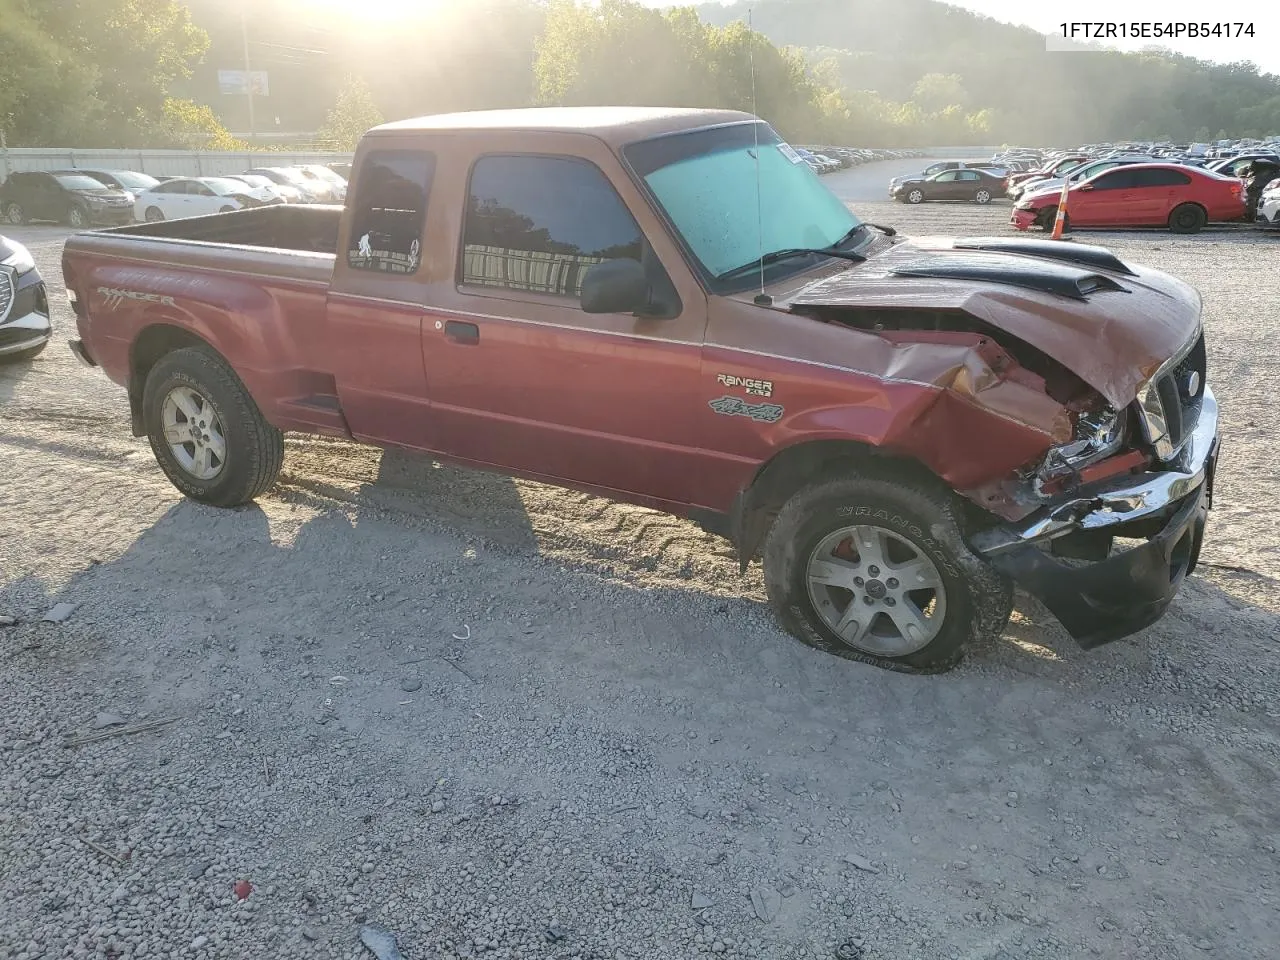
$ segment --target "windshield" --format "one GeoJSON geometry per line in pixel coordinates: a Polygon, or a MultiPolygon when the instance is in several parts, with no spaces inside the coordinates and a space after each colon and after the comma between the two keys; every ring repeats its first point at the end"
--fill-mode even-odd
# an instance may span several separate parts
{"type": "Polygon", "coordinates": [[[305,169],[316,177],[338,185],[345,185],[346,181],[339,174],[332,170],[322,166],[313,166],[305,169]]]}
{"type": "Polygon", "coordinates": [[[131,190],[147,190],[157,185],[159,181],[149,175],[128,171],[112,171],[103,175],[109,176],[125,188],[131,190]]]}
{"type": "MultiPolygon", "coordinates": [[[[642,180],[705,272],[713,279],[771,252],[793,248],[826,248],[843,240],[861,223],[823,183],[806,162],[765,123],[747,123],[661,137],[631,145],[623,151],[628,162],[642,180]],[[759,140],[758,161],[754,143],[759,140]]],[[[770,268],[781,274],[805,267],[804,261],[787,261],[770,268]]]]}
{"type": "Polygon", "coordinates": [[[202,178],[200,182],[206,185],[218,195],[227,195],[235,193],[242,193],[246,191],[246,185],[238,181],[225,178],[202,178]]]}
{"type": "Polygon", "coordinates": [[[80,175],[57,175],[56,179],[60,185],[72,191],[95,190],[99,191],[107,189],[102,183],[88,176],[80,175]]]}

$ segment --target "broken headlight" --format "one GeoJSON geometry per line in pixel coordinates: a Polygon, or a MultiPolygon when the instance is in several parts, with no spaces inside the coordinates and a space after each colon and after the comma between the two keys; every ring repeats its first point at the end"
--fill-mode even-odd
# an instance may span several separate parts
{"type": "Polygon", "coordinates": [[[1080,414],[1077,419],[1074,440],[1050,449],[1046,455],[1037,474],[1037,479],[1041,485],[1067,477],[1118,452],[1124,444],[1126,419],[1121,412],[1107,406],[1096,411],[1080,414]]]}

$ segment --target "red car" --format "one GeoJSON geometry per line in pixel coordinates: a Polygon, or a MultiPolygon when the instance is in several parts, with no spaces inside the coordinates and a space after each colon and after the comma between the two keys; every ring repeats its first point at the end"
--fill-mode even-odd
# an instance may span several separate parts
{"type": "MultiPolygon", "coordinates": [[[[1175,233],[1196,233],[1209,221],[1234,221],[1243,219],[1246,212],[1243,183],[1238,179],[1175,163],[1130,164],[1104,171],[1070,188],[1067,206],[1067,224],[1084,227],[1166,226],[1175,233]]],[[[1037,225],[1047,229],[1052,228],[1061,195],[1060,190],[1025,198],[1016,203],[1010,221],[1016,229],[1025,230],[1037,225]]]]}

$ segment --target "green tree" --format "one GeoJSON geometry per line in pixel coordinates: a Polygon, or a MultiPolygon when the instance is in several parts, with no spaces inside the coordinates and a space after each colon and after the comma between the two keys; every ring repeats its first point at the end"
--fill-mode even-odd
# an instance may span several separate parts
{"type": "MultiPolygon", "coordinates": [[[[165,102],[175,81],[189,76],[194,63],[203,55],[209,42],[206,34],[192,23],[187,7],[173,0],[26,0],[30,11],[48,37],[81,64],[91,65],[96,73],[95,91],[99,102],[96,137],[84,128],[82,136],[91,136],[102,146],[128,146],[136,142],[136,136],[163,117],[165,102]]],[[[44,105],[78,114],[81,106],[73,101],[44,105]]]]}
{"type": "Polygon", "coordinates": [[[37,19],[27,0],[0,0],[0,124],[10,145],[68,146],[82,142],[83,131],[99,123],[103,106],[96,96],[97,71],[74,56],[70,50],[52,38],[37,19]]]}
{"type": "Polygon", "coordinates": [[[956,74],[927,73],[916,82],[913,91],[913,99],[929,110],[941,110],[952,106],[963,107],[968,103],[969,97],[963,85],[961,77],[956,74]]]}
{"type": "Polygon", "coordinates": [[[167,98],[162,106],[162,118],[156,125],[150,144],[154,146],[214,151],[246,151],[250,149],[249,144],[235,138],[224,126],[210,107],[187,100],[167,98]]]}
{"type": "Polygon", "coordinates": [[[353,151],[360,138],[367,130],[382,123],[383,117],[366,82],[358,76],[349,74],[339,92],[336,101],[317,137],[329,148],[341,151],[353,151]]]}

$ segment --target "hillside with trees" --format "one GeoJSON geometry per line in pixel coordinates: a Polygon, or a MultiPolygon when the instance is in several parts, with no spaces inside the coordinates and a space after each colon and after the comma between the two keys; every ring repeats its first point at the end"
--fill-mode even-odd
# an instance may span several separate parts
{"type": "MultiPolygon", "coordinates": [[[[1047,53],[1042,35],[933,0],[751,0],[751,24],[774,43],[798,48],[825,82],[842,89],[851,101],[868,101],[863,109],[891,137],[895,127],[916,127],[913,139],[923,134],[914,115],[947,110],[980,113],[995,142],[1087,142],[1114,138],[1200,140],[1221,136],[1263,136],[1280,132],[1280,76],[1260,74],[1251,64],[1216,65],[1173,54],[1099,52],[1047,53]]],[[[723,26],[748,17],[745,2],[732,4],[706,3],[697,8],[701,19],[723,26]]]]}
{"type": "Polygon", "coordinates": [[[752,31],[743,4],[655,9],[626,0],[469,0],[465,3],[426,4],[414,15],[379,18],[357,3],[320,8],[305,0],[0,0],[0,124],[10,145],[231,147],[249,128],[247,97],[219,91],[218,70],[249,66],[268,73],[269,93],[254,99],[254,134],[319,136],[322,146],[348,150],[359,130],[371,122],[446,111],[545,104],[662,104],[754,109],[792,140],[881,146],[1016,143],[1071,143],[1116,138],[1200,139],[1280,133],[1280,80],[1245,65],[1216,66],[1173,55],[1107,53],[1048,54],[1039,35],[929,0],[753,0],[752,31]]]}

